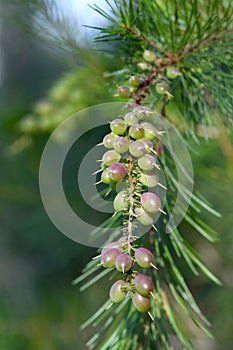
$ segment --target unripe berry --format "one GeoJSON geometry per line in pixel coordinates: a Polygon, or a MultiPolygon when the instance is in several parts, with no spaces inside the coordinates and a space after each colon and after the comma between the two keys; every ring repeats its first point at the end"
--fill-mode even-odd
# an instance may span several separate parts
{"type": "Polygon", "coordinates": [[[140,62],[137,64],[138,68],[139,68],[144,71],[145,70],[149,69],[148,68],[148,64],[145,62],[140,62]]]}
{"type": "Polygon", "coordinates": [[[131,91],[129,87],[127,86],[120,86],[118,90],[118,93],[120,97],[125,98],[129,98],[131,95],[131,91]]]}
{"type": "Polygon", "coordinates": [[[125,132],[127,128],[127,126],[123,120],[121,119],[115,119],[110,123],[110,127],[113,133],[117,135],[123,135],[125,132]]]}
{"type": "Polygon", "coordinates": [[[127,211],[129,206],[129,199],[127,191],[123,190],[116,195],[116,196],[114,200],[113,205],[114,209],[116,212],[127,211]]]}
{"type": "Polygon", "coordinates": [[[117,182],[121,181],[126,175],[126,169],[124,165],[120,163],[113,163],[109,168],[109,176],[112,181],[117,182]]]}
{"type": "Polygon", "coordinates": [[[123,289],[124,281],[122,280],[117,280],[112,286],[109,293],[110,300],[114,303],[118,303],[122,302],[125,298],[126,294],[124,290],[123,289]]]}
{"type": "Polygon", "coordinates": [[[126,254],[121,254],[117,257],[115,265],[117,270],[124,273],[130,270],[132,266],[132,259],[130,255],[126,254]]]}
{"type": "Polygon", "coordinates": [[[143,142],[145,144],[147,152],[150,152],[151,149],[153,149],[153,144],[149,139],[145,138],[141,138],[140,141],[141,142],[143,142]]]}
{"type": "Polygon", "coordinates": [[[105,166],[109,166],[115,163],[120,161],[121,157],[119,153],[115,152],[114,150],[110,150],[110,151],[105,152],[102,159],[103,163],[105,166]]]}
{"type": "Polygon", "coordinates": [[[133,142],[132,142],[129,147],[129,151],[132,156],[138,158],[139,158],[146,154],[147,150],[146,145],[142,142],[138,140],[133,142]]]}
{"type": "Polygon", "coordinates": [[[111,181],[109,174],[110,176],[109,172],[109,168],[108,168],[104,170],[101,175],[101,179],[103,183],[107,184],[111,184],[112,180],[111,181]]]}
{"type": "Polygon", "coordinates": [[[145,171],[150,171],[154,169],[156,162],[155,158],[152,156],[148,154],[145,154],[144,156],[138,159],[138,164],[141,169],[145,171]]]}
{"type": "Polygon", "coordinates": [[[116,248],[112,248],[105,250],[101,255],[101,261],[102,265],[106,268],[111,268],[115,267],[116,260],[119,255],[121,254],[121,250],[116,248]]]}
{"type": "Polygon", "coordinates": [[[143,106],[135,106],[133,110],[134,115],[139,119],[143,119],[150,116],[152,113],[151,109],[149,107],[143,106]]]}
{"type": "Polygon", "coordinates": [[[137,310],[138,311],[144,313],[149,311],[151,307],[150,299],[146,297],[145,297],[140,294],[136,292],[133,296],[133,304],[137,310]]]}
{"type": "Polygon", "coordinates": [[[153,171],[147,172],[141,172],[140,178],[140,182],[145,186],[149,188],[157,187],[156,186],[159,181],[158,177],[155,172],[155,171],[151,170],[153,171]]]}
{"type": "Polygon", "coordinates": [[[144,129],[142,125],[140,124],[135,124],[131,126],[129,130],[129,134],[132,138],[137,139],[139,139],[143,137],[144,135],[144,129]]]}
{"type": "Polygon", "coordinates": [[[118,136],[112,133],[111,133],[109,134],[108,134],[104,137],[103,142],[104,146],[109,149],[113,148],[113,143],[114,141],[118,136]]]}
{"type": "Polygon", "coordinates": [[[120,136],[116,138],[113,143],[113,147],[115,151],[121,154],[122,153],[124,153],[128,151],[129,147],[129,140],[125,137],[120,136]]]}
{"type": "Polygon", "coordinates": [[[143,268],[150,268],[152,265],[154,261],[154,257],[152,253],[148,249],[144,248],[137,248],[135,251],[135,259],[138,265],[143,268]]]}
{"type": "Polygon", "coordinates": [[[155,194],[151,192],[146,192],[142,194],[140,198],[141,203],[144,210],[150,214],[155,214],[161,207],[161,203],[159,197],[155,194]]]}
{"type": "Polygon", "coordinates": [[[138,293],[145,297],[149,296],[150,292],[151,294],[153,290],[153,283],[150,277],[147,276],[139,273],[136,276],[134,281],[135,287],[138,293]]]}
{"type": "Polygon", "coordinates": [[[124,116],[125,123],[130,126],[138,123],[138,118],[133,114],[135,113],[130,112],[128,113],[124,116]]]}
{"type": "Polygon", "coordinates": [[[174,66],[169,66],[167,69],[166,73],[168,78],[172,80],[176,79],[177,77],[181,75],[181,74],[178,68],[174,66]]]}
{"type": "Polygon", "coordinates": [[[156,84],[156,90],[158,94],[163,95],[167,93],[168,93],[169,89],[169,85],[166,83],[160,83],[156,84]]]}
{"type": "Polygon", "coordinates": [[[157,135],[157,129],[153,126],[154,125],[148,122],[144,122],[140,125],[142,125],[144,129],[144,137],[149,140],[152,141],[154,141],[156,139],[157,135]]]}
{"type": "Polygon", "coordinates": [[[135,76],[131,76],[129,80],[129,81],[132,86],[137,88],[138,86],[139,88],[140,82],[140,77],[133,75],[135,76]]]}
{"type": "Polygon", "coordinates": [[[145,226],[151,226],[153,224],[154,220],[150,213],[147,213],[141,206],[140,208],[136,208],[135,212],[136,214],[137,219],[139,222],[145,226]]]}
{"type": "Polygon", "coordinates": [[[114,242],[110,242],[103,247],[102,252],[102,253],[107,250],[111,248],[115,248],[121,250],[121,248],[122,244],[118,241],[112,241],[114,242]]]}
{"type": "Polygon", "coordinates": [[[151,63],[155,61],[156,56],[154,52],[149,50],[145,50],[147,51],[144,51],[143,56],[144,60],[151,63]]]}

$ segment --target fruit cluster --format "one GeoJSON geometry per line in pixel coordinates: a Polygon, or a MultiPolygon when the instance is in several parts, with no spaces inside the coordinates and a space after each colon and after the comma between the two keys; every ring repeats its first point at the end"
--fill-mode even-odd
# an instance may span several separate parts
{"type": "Polygon", "coordinates": [[[124,275],[124,278],[115,282],[112,286],[109,293],[110,299],[112,303],[120,303],[126,298],[131,298],[136,309],[140,312],[149,312],[151,307],[150,296],[154,297],[153,292],[154,287],[151,278],[146,275],[134,270],[135,266],[146,269],[152,267],[156,268],[154,265],[154,256],[148,249],[140,248],[132,249],[132,245],[130,243],[130,249],[126,237],[122,237],[119,241],[108,243],[103,249],[101,255],[101,265],[106,268],[115,268],[124,275]]]}
{"type": "Polygon", "coordinates": [[[115,212],[121,213],[126,218],[123,222],[123,235],[119,241],[110,243],[105,246],[102,251],[100,264],[105,268],[115,268],[123,274],[123,278],[115,282],[110,290],[110,298],[113,303],[118,303],[127,298],[131,298],[136,309],[140,312],[149,312],[150,308],[150,296],[153,296],[153,284],[151,279],[138,271],[139,268],[146,269],[154,267],[154,255],[147,249],[134,246],[134,229],[139,223],[146,226],[153,226],[155,214],[160,211],[164,213],[161,207],[161,202],[159,198],[152,190],[147,190],[154,188],[158,185],[164,187],[159,182],[157,173],[160,168],[158,164],[155,150],[155,144],[162,133],[150,122],[149,122],[152,112],[148,107],[142,106],[136,106],[128,113],[121,118],[115,119],[110,123],[111,132],[105,136],[99,145],[103,145],[108,149],[102,156],[100,169],[95,173],[102,172],[100,182],[110,185],[110,189],[116,189],[116,185],[121,182],[121,189],[116,195],[113,204],[115,212]]]}
{"type": "Polygon", "coordinates": [[[114,119],[110,124],[111,133],[107,134],[104,138],[102,143],[108,150],[103,155],[101,162],[101,182],[109,185],[113,187],[124,179],[124,188],[116,195],[113,205],[116,212],[123,212],[121,213],[128,216],[131,211],[131,218],[135,218],[142,224],[146,226],[153,224],[155,214],[159,211],[162,211],[159,197],[154,192],[145,192],[145,188],[153,188],[159,185],[163,187],[159,182],[157,172],[160,168],[157,162],[156,153],[154,150],[154,143],[161,132],[158,131],[153,124],[144,120],[151,115],[151,111],[148,107],[137,106],[122,118],[114,119]]]}
{"type": "Polygon", "coordinates": [[[122,98],[134,98],[135,100],[139,100],[147,94],[149,86],[155,85],[156,92],[160,95],[165,95],[169,98],[173,97],[169,91],[170,89],[170,82],[180,76],[182,75],[177,65],[176,59],[168,58],[156,57],[155,53],[149,50],[145,50],[143,54],[143,61],[137,64],[138,68],[144,72],[141,76],[134,75],[129,78],[129,82],[130,86],[125,85],[118,87],[118,95],[122,98]],[[149,72],[149,75],[144,73],[149,72]]]}

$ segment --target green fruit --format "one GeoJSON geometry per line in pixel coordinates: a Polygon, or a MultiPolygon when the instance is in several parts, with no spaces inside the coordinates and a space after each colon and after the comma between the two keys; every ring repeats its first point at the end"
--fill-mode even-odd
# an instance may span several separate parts
{"type": "Polygon", "coordinates": [[[177,77],[181,75],[181,74],[179,70],[176,66],[169,66],[167,69],[166,73],[168,78],[172,80],[176,79],[177,77]]]}
{"type": "Polygon", "coordinates": [[[121,190],[116,196],[113,203],[114,210],[117,212],[127,211],[129,206],[129,199],[128,192],[125,190],[121,190]]]}
{"type": "Polygon", "coordinates": [[[104,137],[103,142],[104,146],[109,149],[113,148],[113,143],[114,141],[118,136],[112,133],[111,133],[109,134],[108,134],[104,137]]]}
{"type": "Polygon", "coordinates": [[[134,114],[133,112],[131,112],[127,113],[124,117],[125,123],[130,126],[138,123],[138,119],[134,114]]]}
{"type": "Polygon", "coordinates": [[[149,311],[151,307],[150,299],[146,297],[145,297],[140,294],[136,292],[133,296],[133,304],[138,311],[144,313],[149,311]]]}
{"type": "Polygon", "coordinates": [[[153,143],[149,140],[146,138],[142,138],[141,137],[140,142],[143,142],[145,144],[147,152],[150,152],[151,149],[153,149],[153,143]]]}
{"type": "Polygon", "coordinates": [[[167,93],[168,93],[169,89],[169,85],[166,83],[160,83],[156,84],[156,90],[158,94],[163,95],[167,93]]]}
{"type": "Polygon", "coordinates": [[[134,139],[139,139],[143,137],[144,135],[144,129],[142,125],[140,124],[135,124],[131,126],[129,130],[129,135],[134,139]]]}
{"type": "Polygon", "coordinates": [[[141,206],[140,208],[136,208],[135,212],[136,214],[137,219],[142,225],[146,226],[150,226],[152,225],[154,221],[151,215],[145,211],[141,206]]]}
{"type": "Polygon", "coordinates": [[[139,158],[146,154],[147,150],[147,149],[144,143],[138,140],[133,142],[132,142],[129,147],[129,151],[132,156],[138,158],[139,158]]]}
{"type": "Polygon", "coordinates": [[[102,172],[101,179],[103,183],[107,184],[111,184],[112,180],[111,181],[109,174],[110,176],[109,172],[109,168],[106,169],[102,172]]]}
{"type": "Polygon", "coordinates": [[[159,180],[157,175],[156,175],[155,171],[151,170],[153,171],[147,172],[141,172],[140,178],[140,182],[145,186],[149,188],[157,187],[155,186],[157,185],[159,180]]]}
{"type": "Polygon", "coordinates": [[[117,135],[123,135],[125,132],[127,128],[127,126],[123,120],[121,119],[115,119],[110,123],[110,127],[113,133],[117,135]]]}
{"type": "Polygon", "coordinates": [[[118,153],[113,150],[108,150],[110,151],[105,152],[102,159],[103,165],[108,166],[109,166],[115,163],[120,161],[121,157],[119,153],[118,153]]]}
{"type": "Polygon", "coordinates": [[[125,298],[126,294],[123,288],[125,282],[122,280],[117,280],[112,286],[110,290],[109,295],[111,302],[115,303],[119,303],[123,301],[125,298]]]}
{"type": "Polygon", "coordinates": [[[147,213],[151,214],[155,214],[161,207],[161,203],[159,197],[155,194],[151,192],[146,192],[141,195],[140,200],[143,208],[147,213]]]}
{"type": "Polygon", "coordinates": [[[120,86],[118,90],[118,93],[120,97],[125,98],[129,98],[131,95],[131,91],[129,87],[127,86],[120,86]]]}
{"type": "Polygon", "coordinates": [[[140,168],[144,171],[152,171],[154,169],[156,162],[155,158],[152,156],[148,154],[145,154],[144,156],[138,159],[138,164],[140,168]]]}
{"type": "Polygon", "coordinates": [[[148,122],[144,122],[140,125],[142,125],[144,129],[144,137],[147,139],[151,141],[154,141],[156,139],[157,135],[157,130],[154,126],[154,125],[148,122]]]}
{"type": "Polygon", "coordinates": [[[124,153],[128,151],[129,147],[129,142],[128,138],[120,136],[116,138],[113,143],[113,147],[115,151],[121,154],[122,153],[124,153]]]}
{"type": "Polygon", "coordinates": [[[151,63],[155,61],[156,56],[154,52],[149,50],[145,50],[147,51],[144,51],[143,56],[144,60],[151,63]]]}
{"type": "Polygon", "coordinates": [[[134,87],[137,87],[135,88],[139,87],[141,81],[140,77],[133,75],[135,76],[131,76],[129,80],[130,84],[134,87]]]}

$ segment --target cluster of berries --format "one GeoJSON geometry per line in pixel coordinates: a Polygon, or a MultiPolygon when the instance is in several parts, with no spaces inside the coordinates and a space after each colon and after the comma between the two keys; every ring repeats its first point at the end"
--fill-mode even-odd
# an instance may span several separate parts
{"type": "Polygon", "coordinates": [[[125,187],[116,196],[113,203],[115,212],[123,212],[126,216],[133,205],[133,216],[142,224],[146,226],[153,224],[154,216],[158,211],[162,211],[159,197],[154,192],[145,192],[143,186],[149,188],[153,188],[158,185],[164,187],[158,180],[157,171],[160,167],[157,163],[156,154],[153,143],[161,133],[155,127],[152,123],[143,120],[150,116],[152,112],[148,107],[137,106],[130,112],[125,115],[123,119],[114,119],[110,124],[111,132],[105,136],[102,143],[108,150],[103,154],[101,168],[102,173],[100,182],[113,186],[124,179],[125,187]]]}
{"type": "Polygon", "coordinates": [[[173,80],[180,76],[181,74],[176,64],[174,64],[170,58],[163,58],[161,57],[157,58],[154,52],[149,50],[145,50],[143,54],[143,61],[138,63],[138,67],[143,71],[147,71],[151,73],[149,77],[145,74],[141,76],[134,75],[130,77],[129,82],[130,86],[120,86],[118,90],[118,96],[125,98],[131,98],[135,92],[142,88],[142,90],[146,90],[148,84],[155,84],[156,92],[160,95],[167,95],[168,99],[173,97],[169,92],[170,87],[169,80],[173,80]]]}
{"type": "Polygon", "coordinates": [[[136,309],[140,312],[149,312],[151,307],[150,296],[154,297],[153,291],[154,287],[151,278],[146,275],[134,270],[134,267],[138,266],[139,268],[147,269],[152,267],[156,269],[154,265],[154,256],[148,249],[142,248],[133,249],[130,243],[130,250],[129,248],[129,244],[126,237],[122,237],[119,241],[108,243],[103,249],[101,255],[101,265],[106,268],[115,268],[120,272],[124,274],[124,278],[115,282],[112,286],[109,293],[110,299],[112,303],[120,303],[126,298],[131,298],[136,309]]]}

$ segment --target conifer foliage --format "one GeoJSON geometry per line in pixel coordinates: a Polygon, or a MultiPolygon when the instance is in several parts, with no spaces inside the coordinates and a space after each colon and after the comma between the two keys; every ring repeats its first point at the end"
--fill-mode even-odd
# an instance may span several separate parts
{"type": "MultiPolygon", "coordinates": [[[[114,195],[113,205],[115,213],[105,224],[105,229],[120,226],[121,237],[112,235],[101,250],[99,255],[88,263],[81,276],[75,280],[73,284],[81,284],[81,290],[85,290],[107,275],[114,279],[105,304],[83,324],[83,328],[91,325],[99,329],[87,343],[89,349],[110,350],[126,350],[173,349],[175,343],[179,342],[181,349],[193,349],[193,344],[179,320],[181,314],[187,316],[208,335],[210,324],[199,308],[186,282],[182,270],[185,263],[196,277],[201,272],[217,284],[222,284],[204,264],[198,253],[183,237],[178,226],[167,234],[166,227],[175,202],[179,184],[176,174],[176,166],[174,158],[163,145],[164,129],[164,119],[174,124],[182,135],[187,146],[190,136],[200,143],[199,133],[200,127],[207,139],[216,122],[215,116],[219,115],[225,125],[230,124],[233,103],[232,54],[230,48],[232,40],[233,6],[230,0],[166,0],[106,1],[110,9],[104,10],[97,6],[93,8],[108,20],[109,24],[103,28],[96,28],[100,33],[96,41],[107,42],[106,46],[111,56],[111,45],[114,41],[114,55],[118,55],[122,62],[122,70],[108,73],[115,77],[117,89],[114,94],[127,103],[131,111],[116,117],[110,122],[109,131],[101,143],[105,148],[98,175],[106,186],[106,195],[114,195]],[[136,233],[138,227],[142,227],[147,233],[138,238],[136,233]],[[165,176],[166,186],[159,181],[161,170],[165,176]],[[167,191],[165,204],[160,196],[163,191],[167,191]],[[121,182],[123,188],[119,191],[115,191],[121,182]]],[[[199,193],[190,194],[189,189],[181,187],[181,195],[185,198],[192,195],[190,206],[184,217],[187,225],[212,243],[217,240],[217,233],[198,217],[201,211],[207,211],[212,214],[219,216],[199,193]]]]}

